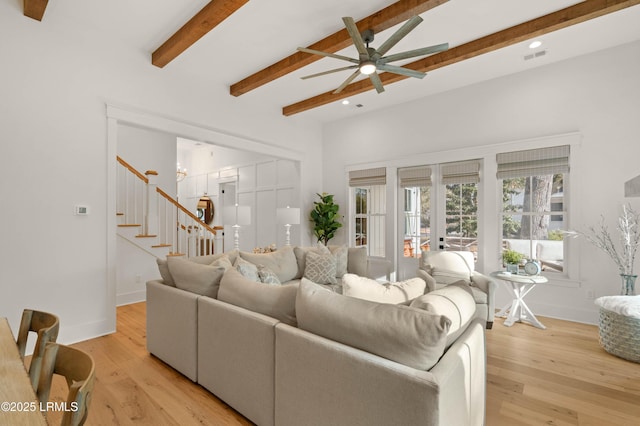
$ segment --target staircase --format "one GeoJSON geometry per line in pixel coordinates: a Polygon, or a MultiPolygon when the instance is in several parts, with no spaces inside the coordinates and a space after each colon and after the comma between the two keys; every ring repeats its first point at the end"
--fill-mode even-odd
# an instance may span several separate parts
{"type": "Polygon", "coordinates": [[[192,257],[222,252],[223,238],[218,232],[223,227],[211,227],[202,222],[192,213],[156,185],[157,172],[151,170],[142,174],[118,156],[117,185],[116,203],[118,222],[117,230],[118,236],[157,258],[163,259],[169,256],[181,256],[192,257]]]}

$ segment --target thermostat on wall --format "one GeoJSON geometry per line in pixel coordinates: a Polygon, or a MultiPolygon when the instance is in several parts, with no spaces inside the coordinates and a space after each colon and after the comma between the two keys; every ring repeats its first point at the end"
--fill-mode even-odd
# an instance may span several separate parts
{"type": "Polygon", "coordinates": [[[75,206],[75,215],[88,215],[89,213],[89,207],[87,206],[82,205],[79,205],[75,206]]]}

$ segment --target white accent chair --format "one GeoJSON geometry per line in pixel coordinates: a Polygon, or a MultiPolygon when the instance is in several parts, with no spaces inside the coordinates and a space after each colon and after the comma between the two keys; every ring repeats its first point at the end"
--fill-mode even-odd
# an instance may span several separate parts
{"type": "Polygon", "coordinates": [[[476,304],[476,317],[482,319],[486,322],[486,328],[491,329],[493,324],[495,311],[494,304],[497,285],[493,279],[474,270],[474,256],[472,252],[466,251],[422,251],[419,268],[416,275],[426,281],[427,285],[426,293],[464,279],[468,283],[476,304]]]}

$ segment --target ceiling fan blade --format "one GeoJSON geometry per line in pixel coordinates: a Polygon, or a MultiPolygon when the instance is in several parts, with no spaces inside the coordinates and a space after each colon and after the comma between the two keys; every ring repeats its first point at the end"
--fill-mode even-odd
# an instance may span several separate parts
{"type": "Polygon", "coordinates": [[[380,58],[378,61],[379,64],[386,64],[389,62],[397,61],[398,60],[407,59],[419,56],[424,56],[443,51],[448,49],[448,43],[443,43],[445,44],[441,44],[418,49],[408,51],[395,54],[380,58]]]}
{"type": "Polygon", "coordinates": [[[373,73],[369,75],[369,77],[374,86],[375,87],[378,94],[384,92],[385,90],[381,81],[380,78],[377,73],[373,73]]]}
{"type": "Polygon", "coordinates": [[[358,69],[341,84],[333,93],[333,94],[337,94],[339,93],[359,75],[360,73],[359,69],[358,69]]]}
{"type": "Polygon", "coordinates": [[[301,77],[301,79],[307,79],[321,76],[345,70],[358,68],[358,65],[354,65],[350,66],[344,67],[318,73],[301,77]]]}
{"type": "Polygon", "coordinates": [[[405,68],[397,66],[386,64],[382,64],[377,66],[378,70],[390,72],[395,74],[422,79],[426,76],[426,73],[405,68]]]}
{"type": "Polygon", "coordinates": [[[359,30],[358,29],[354,20],[350,17],[342,17],[343,21],[349,34],[352,39],[357,50],[361,57],[360,59],[369,59],[369,54],[367,50],[359,30]]]}
{"type": "Polygon", "coordinates": [[[360,61],[356,59],[344,56],[326,52],[300,47],[298,47],[297,50],[302,52],[319,55],[347,61],[358,64],[360,61]]]}
{"type": "Polygon", "coordinates": [[[404,23],[400,29],[399,29],[380,46],[377,50],[374,60],[380,58],[394,46],[411,31],[424,20],[419,16],[414,16],[404,23]]]}

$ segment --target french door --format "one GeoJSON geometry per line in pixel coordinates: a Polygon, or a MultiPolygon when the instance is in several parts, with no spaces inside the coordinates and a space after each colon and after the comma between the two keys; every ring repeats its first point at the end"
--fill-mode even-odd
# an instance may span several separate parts
{"type": "Polygon", "coordinates": [[[415,271],[418,266],[422,251],[439,250],[472,251],[477,255],[478,241],[477,219],[478,207],[479,160],[403,168],[398,170],[398,181],[399,185],[398,196],[398,265],[399,279],[406,279],[415,275],[415,271]]]}

